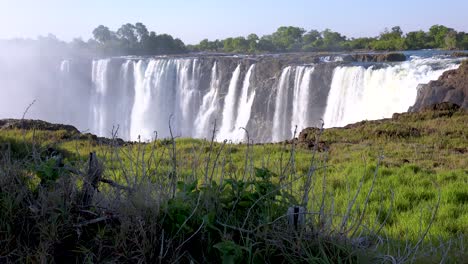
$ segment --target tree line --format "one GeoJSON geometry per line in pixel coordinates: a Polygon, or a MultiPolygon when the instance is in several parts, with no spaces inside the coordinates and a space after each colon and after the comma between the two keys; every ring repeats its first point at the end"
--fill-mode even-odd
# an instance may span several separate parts
{"type": "Polygon", "coordinates": [[[334,51],[369,50],[379,51],[384,50],[412,50],[425,49],[468,50],[468,34],[442,25],[434,25],[427,31],[415,31],[404,33],[399,26],[395,26],[390,29],[386,29],[375,37],[349,38],[342,34],[328,29],[322,31],[314,30],[306,30],[300,27],[286,26],[279,27],[274,33],[260,37],[256,34],[250,34],[246,37],[242,36],[211,41],[206,39],[195,45],[185,45],[183,41],[168,34],[158,34],[153,31],[149,31],[143,23],[127,23],[114,31],[103,25],[96,27],[92,32],[93,37],[87,41],[77,38],[68,43],[60,40],[51,34],[45,37],[40,37],[36,40],[9,40],[10,44],[18,46],[33,46],[48,51],[40,54],[52,54],[56,57],[58,53],[74,56],[97,56],[148,55],[181,54],[191,52],[259,53],[288,52],[334,51]]]}
{"type": "Polygon", "coordinates": [[[255,34],[248,35],[247,38],[243,37],[228,38],[221,40],[210,41],[204,38],[198,45],[187,46],[189,50],[198,51],[233,52],[246,53],[269,52],[332,51],[363,50],[406,50],[433,49],[443,49],[452,50],[457,49],[464,50],[468,50],[468,33],[462,32],[458,32],[451,28],[441,25],[434,25],[426,32],[421,30],[409,32],[404,34],[401,28],[397,26],[385,30],[375,37],[349,38],[337,32],[327,29],[322,31],[314,30],[307,31],[299,27],[280,27],[272,34],[259,37],[255,34]]]}
{"type": "Polygon", "coordinates": [[[167,54],[184,53],[188,51],[184,43],[179,38],[174,38],[168,34],[157,34],[153,31],[150,32],[144,24],[139,23],[132,24],[128,23],[123,25],[116,31],[111,31],[108,27],[101,25],[93,30],[93,40],[90,41],[96,50],[98,50],[102,53],[110,55],[114,55],[118,54],[123,55],[152,55],[167,54]]]}

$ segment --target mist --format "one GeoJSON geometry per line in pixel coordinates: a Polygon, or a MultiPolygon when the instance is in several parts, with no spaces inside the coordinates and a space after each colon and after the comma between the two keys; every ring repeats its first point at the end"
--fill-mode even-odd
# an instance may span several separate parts
{"type": "Polygon", "coordinates": [[[86,91],[77,89],[79,85],[84,81],[71,78],[65,83],[61,81],[60,70],[61,61],[72,56],[76,58],[84,57],[89,54],[80,54],[76,51],[71,52],[67,44],[58,40],[51,35],[47,37],[41,37],[36,40],[25,39],[7,40],[0,40],[0,88],[2,92],[0,96],[0,118],[22,118],[24,114],[26,119],[43,119],[53,122],[72,123],[77,120],[68,120],[64,112],[71,111],[75,111],[76,109],[64,107],[66,105],[77,105],[85,99],[86,91]],[[66,94],[73,95],[74,99],[69,102],[63,102],[66,94]]]}

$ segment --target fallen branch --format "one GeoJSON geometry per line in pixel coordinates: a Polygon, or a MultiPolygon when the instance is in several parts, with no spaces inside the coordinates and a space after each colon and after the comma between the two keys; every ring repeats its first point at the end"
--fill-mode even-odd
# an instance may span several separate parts
{"type": "Polygon", "coordinates": [[[112,218],[108,216],[104,216],[91,220],[79,223],[80,224],[75,224],[74,227],[76,227],[80,228],[84,226],[101,222],[106,221],[112,218]]]}
{"type": "Polygon", "coordinates": [[[100,179],[100,182],[106,183],[106,184],[110,185],[110,186],[118,189],[123,190],[130,192],[133,192],[133,189],[130,188],[119,184],[111,180],[107,179],[100,179]]]}

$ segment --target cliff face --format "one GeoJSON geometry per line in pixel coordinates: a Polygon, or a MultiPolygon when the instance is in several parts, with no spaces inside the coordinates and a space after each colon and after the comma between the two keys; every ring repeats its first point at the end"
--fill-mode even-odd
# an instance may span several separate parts
{"type": "Polygon", "coordinates": [[[418,95],[415,104],[408,110],[414,112],[419,111],[430,105],[443,102],[448,102],[459,105],[461,108],[468,109],[468,60],[465,60],[458,69],[445,72],[438,80],[429,82],[428,84],[420,85],[418,88],[418,95]]]}

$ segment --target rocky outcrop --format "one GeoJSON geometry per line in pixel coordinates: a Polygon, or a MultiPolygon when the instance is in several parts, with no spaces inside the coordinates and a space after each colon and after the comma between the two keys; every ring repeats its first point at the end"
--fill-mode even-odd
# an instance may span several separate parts
{"type": "Polygon", "coordinates": [[[464,109],[468,109],[468,61],[464,61],[458,69],[448,71],[442,74],[442,75],[437,81],[432,81],[427,84],[420,85],[418,88],[418,95],[415,104],[408,110],[413,112],[422,110],[428,106],[443,102],[449,102],[458,105],[464,109]]]}
{"type": "Polygon", "coordinates": [[[398,62],[405,61],[406,59],[406,55],[402,53],[379,53],[375,54],[354,54],[345,56],[343,60],[349,62],[398,62]]]}
{"type": "Polygon", "coordinates": [[[40,120],[18,119],[0,119],[0,130],[11,130],[18,129],[44,131],[66,131],[60,134],[61,139],[65,140],[69,139],[84,140],[89,140],[97,144],[110,145],[117,145],[119,146],[131,143],[132,142],[126,142],[119,138],[112,138],[99,137],[95,135],[88,133],[82,134],[78,129],[71,125],[59,124],[50,123],[45,121],[40,120]]]}
{"type": "Polygon", "coordinates": [[[453,57],[468,57],[468,53],[466,52],[455,52],[451,54],[453,57]]]}
{"type": "MultiPolygon", "coordinates": [[[[455,104],[448,102],[444,102],[426,106],[417,112],[394,113],[392,117],[378,120],[362,121],[342,127],[322,129],[311,127],[303,129],[297,138],[284,142],[289,144],[294,143],[300,148],[322,151],[330,149],[332,145],[337,143],[354,144],[360,144],[366,140],[378,138],[393,139],[397,140],[423,137],[431,134],[438,133],[436,128],[430,126],[428,127],[420,126],[425,122],[439,118],[447,120],[455,117],[463,122],[467,120],[468,116],[468,111],[455,104]]],[[[461,148],[453,149],[461,153],[465,153],[467,149],[461,148]]]]}
{"type": "Polygon", "coordinates": [[[55,124],[49,123],[41,120],[15,119],[4,119],[0,121],[0,130],[22,129],[29,130],[33,130],[33,129],[45,131],[57,131],[62,130],[68,132],[72,134],[78,134],[80,133],[78,129],[71,125],[55,124]]]}

